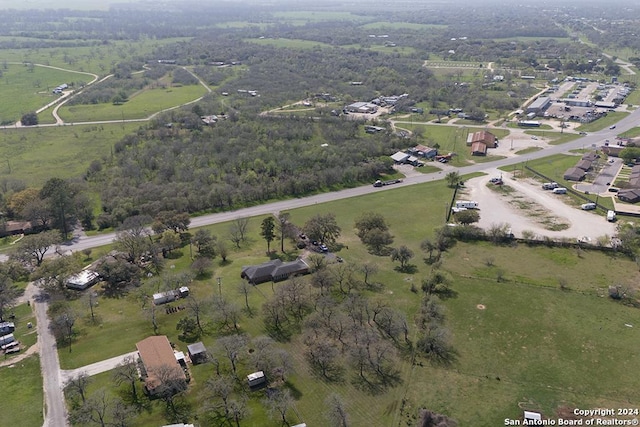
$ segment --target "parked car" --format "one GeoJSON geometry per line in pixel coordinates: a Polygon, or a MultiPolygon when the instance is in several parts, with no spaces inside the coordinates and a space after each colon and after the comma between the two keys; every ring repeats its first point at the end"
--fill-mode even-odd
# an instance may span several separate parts
{"type": "Polygon", "coordinates": [[[613,125],[608,128],[611,130],[612,130],[616,128],[616,125],[613,125]]]}
{"type": "Polygon", "coordinates": [[[323,252],[327,252],[329,251],[328,247],[324,244],[320,244],[319,247],[319,249],[323,252]]]}
{"type": "Polygon", "coordinates": [[[586,203],[581,205],[581,209],[584,210],[592,210],[596,209],[597,206],[596,203],[590,202],[591,203],[586,203]]]}

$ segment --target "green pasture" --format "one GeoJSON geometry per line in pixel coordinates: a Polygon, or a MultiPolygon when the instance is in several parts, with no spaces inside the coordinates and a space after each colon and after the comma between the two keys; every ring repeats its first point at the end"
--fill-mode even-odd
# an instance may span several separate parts
{"type": "Polygon", "coordinates": [[[20,65],[12,63],[0,64],[0,98],[12,101],[0,103],[0,123],[8,124],[18,121],[24,113],[34,111],[55,100],[60,96],[52,93],[53,89],[63,83],[72,84],[88,83],[93,80],[93,76],[76,72],[66,71],[39,66],[20,65]]]}
{"type": "Polygon", "coordinates": [[[333,47],[326,43],[309,40],[297,39],[273,38],[261,38],[257,39],[253,38],[245,38],[244,41],[261,45],[277,47],[277,48],[294,49],[311,49],[320,47],[327,48],[333,47]]]}
{"type": "Polygon", "coordinates": [[[630,114],[626,112],[610,112],[605,116],[600,118],[590,123],[580,125],[575,128],[576,131],[593,132],[598,131],[606,128],[615,124],[630,114]]]}
{"type": "Polygon", "coordinates": [[[150,117],[152,114],[193,101],[207,93],[207,92],[200,84],[184,86],[174,86],[166,88],[147,88],[133,95],[126,103],[119,105],[107,104],[62,106],[59,110],[59,115],[67,123],[110,120],[143,119],[150,117]]]}
{"type": "Polygon", "coordinates": [[[85,125],[5,129],[0,134],[0,178],[24,181],[29,186],[42,186],[50,177],[70,178],[80,176],[85,172],[91,161],[110,155],[113,144],[140,126],[138,123],[119,123],[115,124],[85,125]]]}
{"type": "Polygon", "coordinates": [[[618,136],[625,138],[634,138],[640,136],[640,127],[634,127],[625,132],[622,133],[618,136]]]}
{"type": "MultiPolygon", "coordinates": [[[[0,65],[6,62],[31,63],[59,67],[64,69],[97,74],[101,76],[109,74],[114,63],[131,60],[135,58],[146,58],[155,50],[161,46],[191,39],[188,37],[182,38],[150,39],[143,38],[138,41],[110,41],[106,44],[97,44],[93,46],[57,47],[32,49],[5,49],[0,52],[0,65]]],[[[85,81],[90,81],[88,75],[85,81]]]]}
{"type": "Polygon", "coordinates": [[[352,12],[328,11],[322,11],[310,10],[308,11],[298,11],[274,12],[272,15],[277,18],[284,21],[298,21],[309,22],[332,21],[348,21],[361,22],[371,19],[365,16],[351,13],[352,12]]]}
{"type": "Polygon", "coordinates": [[[214,24],[214,27],[219,28],[231,28],[235,29],[240,28],[257,28],[264,29],[268,28],[269,24],[260,22],[238,21],[229,21],[225,22],[214,24]]]}
{"type": "Polygon", "coordinates": [[[40,362],[38,355],[33,355],[13,365],[0,368],[0,386],[6,398],[0,400],[0,412],[13,415],[0,417],[0,427],[12,427],[17,425],[26,426],[41,426],[43,422],[43,382],[40,371],[40,362]]]}
{"type": "Polygon", "coordinates": [[[435,29],[439,30],[448,28],[448,25],[436,24],[425,24],[406,22],[392,22],[378,21],[361,25],[359,28],[369,30],[389,30],[406,29],[419,31],[424,30],[430,30],[435,29]]]}

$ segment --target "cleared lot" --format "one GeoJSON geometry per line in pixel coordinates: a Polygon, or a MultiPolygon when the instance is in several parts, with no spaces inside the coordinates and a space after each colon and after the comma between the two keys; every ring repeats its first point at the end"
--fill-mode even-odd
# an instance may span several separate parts
{"type": "Polygon", "coordinates": [[[599,237],[605,235],[613,236],[616,231],[616,224],[607,222],[604,213],[597,211],[587,212],[568,205],[563,200],[568,195],[556,195],[549,191],[542,190],[538,182],[531,180],[513,180],[507,173],[502,174],[506,191],[497,191],[487,186],[492,177],[500,176],[500,172],[496,170],[488,175],[466,181],[468,194],[457,198],[471,199],[478,202],[481,210],[479,226],[485,228],[489,227],[494,224],[508,223],[516,237],[521,237],[523,231],[530,231],[540,236],[546,236],[555,238],[566,237],[574,239],[588,237],[595,241],[599,237]]]}

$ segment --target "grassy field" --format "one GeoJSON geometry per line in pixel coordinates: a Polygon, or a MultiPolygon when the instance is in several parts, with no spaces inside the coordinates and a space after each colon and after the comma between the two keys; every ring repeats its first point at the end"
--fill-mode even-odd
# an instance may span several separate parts
{"type": "Polygon", "coordinates": [[[133,58],[146,57],[159,47],[176,42],[189,40],[191,38],[185,37],[183,38],[151,39],[142,38],[138,41],[111,41],[107,44],[99,44],[95,46],[81,46],[70,48],[62,48],[58,47],[33,49],[5,49],[0,52],[0,64],[14,62],[22,63],[27,62],[52,66],[84,72],[94,73],[103,76],[109,73],[112,67],[112,63],[130,60],[133,58]]]}
{"type": "MultiPolygon", "coordinates": [[[[29,426],[39,426],[43,423],[42,408],[43,395],[42,388],[42,381],[40,374],[39,357],[31,356],[22,361],[0,368],[0,387],[8,398],[0,400],[0,410],[4,413],[20,413],[20,425],[29,426]]],[[[4,356],[0,361],[15,359],[27,349],[35,344],[37,339],[36,330],[37,322],[30,306],[23,304],[12,309],[15,316],[14,322],[16,326],[14,333],[15,338],[21,343],[22,352],[9,356],[4,356]],[[26,327],[29,322],[34,326],[31,328],[26,327]]],[[[0,417],[0,427],[7,427],[15,425],[16,419],[11,417],[0,417]]]]}
{"type": "Polygon", "coordinates": [[[324,43],[315,41],[299,39],[273,38],[256,39],[254,38],[245,38],[244,41],[253,43],[261,45],[265,45],[272,46],[279,48],[294,49],[311,49],[319,47],[329,48],[333,47],[331,45],[324,43]]]}
{"type": "Polygon", "coordinates": [[[54,88],[63,83],[87,83],[93,80],[92,76],[75,72],[70,72],[38,66],[31,67],[26,65],[8,64],[0,69],[2,73],[0,80],[0,98],[13,100],[10,102],[3,102],[0,106],[0,123],[12,123],[19,120],[22,114],[36,110],[58,98],[58,95],[51,94],[54,88]]]}
{"type": "MultiPolygon", "coordinates": [[[[633,354],[639,331],[623,325],[640,323],[640,311],[603,298],[610,283],[635,286],[640,278],[636,263],[624,257],[593,252],[525,246],[509,247],[459,243],[443,257],[443,268],[450,273],[455,296],[443,301],[458,357],[451,366],[433,365],[423,359],[413,366],[406,358],[400,363],[401,383],[379,394],[369,394],[356,387],[348,374],[343,382],[329,383],[317,379],[302,358],[304,345],[297,337],[280,345],[294,355],[296,372],[288,378],[289,386],[296,391],[296,407],[300,420],[291,412],[290,421],[324,423],[321,401],[333,391],[343,396],[354,425],[406,425],[420,406],[453,416],[462,425],[490,426],[507,417],[517,417],[522,407],[542,411],[550,417],[560,405],[586,406],[623,406],[640,398],[632,376],[624,374],[640,368],[640,362],[633,354]],[[566,278],[565,291],[560,289],[559,277],[566,278]],[[594,369],[604,363],[609,369],[594,369]],[[503,281],[496,281],[499,270],[503,281]]],[[[375,262],[380,269],[374,280],[384,285],[379,292],[365,292],[372,299],[385,299],[413,320],[421,298],[410,290],[412,283],[418,287],[431,268],[421,262],[420,240],[433,234],[433,228],[443,223],[451,191],[441,181],[298,209],[290,213],[293,223],[302,224],[314,214],[333,212],[342,228],[340,256],[348,263],[375,262]],[[397,247],[403,243],[415,252],[415,271],[409,274],[396,272],[389,258],[369,255],[352,230],[355,218],[367,211],[376,211],[387,217],[397,247]]],[[[101,298],[97,310],[98,324],[90,323],[87,309],[76,301],[81,318],[77,323],[79,335],[70,354],[65,347],[60,350],[62,368],[73,368],[132,350],[137,340],[154,333],[147,309],[143,309],[138,294],[155,292],[157,288],[150,283],[120,299],[101,298]]],[[[236,290],[241,266],[264,261],[265,242],[258,235],[261,218],[250,219],[249,240],[240,250],[233,250],[226,265],[216,262],[210,277],[190,284],[194,296],[203,298],[217,293],[216,277],[221,277],[223,296],[245,306],[236,290]]],[[[257,315],[240,319],[241,330],[253,336],[265,333],[258,308],[273,292],[269,283],[257,286],[249,295],[249,304],[257,315]]],[[[194,381],[184,401],[193,407],[199,406],[204,379],[210,375],[212,367],[206,365],[193,368],[194,381]]],[[[175,323],[185,314],[167,314],[158,308],[159,334],[165,334],[183,351],[187,345],[178,339],[175,323]]],[[[163,421],[162,406],[154,401],[136,422],[136,426],[158,425],[163,421]]],[[[252,395],[248,405],[255,411],[243,426],[277,426],[264,420],[259,395],[252,395]]],[[[169,270],[178,272],[190,264],[188,247],[167,262],[169,270]]],[[[571,156],[558,156],[555,164],[533,164],[537,169],[552,169],[571,156]]],[[[224,238],[230,224],[211,226],[212,233],[224,238]]],[[[109,385],[108,376],[98,376],[95,387],[109,385]]],[[[202,339],[207,346],[212,345],[217,335],[211,334],[202,339]]],[[[252,368],[242,362],[239,373],[244,376],[252,368]]],[[[297,254],[287,242],[291,256],[297,254]]]]}
{"type": "Polygon", "coordinates": [[[205,88],[200,85],[189,85],[187,86],[176,86],[165,88],[147,88],[135,94],[125,103],[120,105],[106,104],[64,106],[59,109],[59,115],[67,123],[109,120],[119,120],[148,118],[154,113],[190,102],[206,94],[205,88]]]}
{"type": "Polygon", "coordinates": [[[31,186],[40,186],[51,177],[69,178],[79,176],[85,172],[91,161],[110,154],[112,145],[127,134],[138,128],[139,124],[133,123],[116,124],[64,126],[57,127],[18,129],[8,129],[0,133],[0,158],[3,159],[0,165],[0,178],[9,178],[22,181],[31,186]]]}
{"type": "Polygon", "coordinates": [[[602,117],[590,123],[584,124],[576,127],[575,130],[580,131],[589,132],[593,132],[598,131],[615,124],[624,118],[629,115],[629,113],[623,112],[609,112],[606,117],[602,117]]]}
{"type": "Polygon", "coordinates": [[[424,24],[405,22],[389,22],[380,21],[376,22],[373,22],[362,25],[358,28],[369,30],[407,29],[420,31],[422,30],[443,29],[448,28],[448,25],[430,24],[424,24]]]}
{"type": "Polygon", "coordinates": [[[290,11],[286,12],[276,12],[272,14],[281,20],[299,22],[297,21],[309,22],[332,21],[364,21],[370,19],[364,16],[351,13],[352,12],[326,11],[290,11]]]}
{"type": "Polygon", "coordinates": [[[633,128],[620,134],[619,136],[625,138],[632,138],[640,136],[640,127],[635,127],[633,128]]]}

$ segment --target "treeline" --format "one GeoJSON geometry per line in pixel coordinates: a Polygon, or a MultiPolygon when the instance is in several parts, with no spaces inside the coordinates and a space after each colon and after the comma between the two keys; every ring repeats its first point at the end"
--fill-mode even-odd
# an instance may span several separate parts
{"type": "Polygon", "coordinates": [[[138,214],[154,215],[161,211],[197,212],[211,210],[221,210],[254,204],[277,198],[297,196],[370,182],[390,169],[391,163],[388,156],[401,141],[395,137],[363,134],[357,122],[327,116],[321,120],[290,118],[268,118],[225,120],[212,127],[201,127],[201,121],[195,113],[185,110],[169,112],[151,126],[125,138],[114,147],[115,165],[104,168],[95,168],[89,179],[101,189],[101,197],[104,213],[97,219],[102,226],[117,224],[127,217],[138,214]],[[196,129],[186,130],[177,124],[181,122],[193,123],[196,129]],[[170,129],[166,123],[174,123],[170,129]]]}

